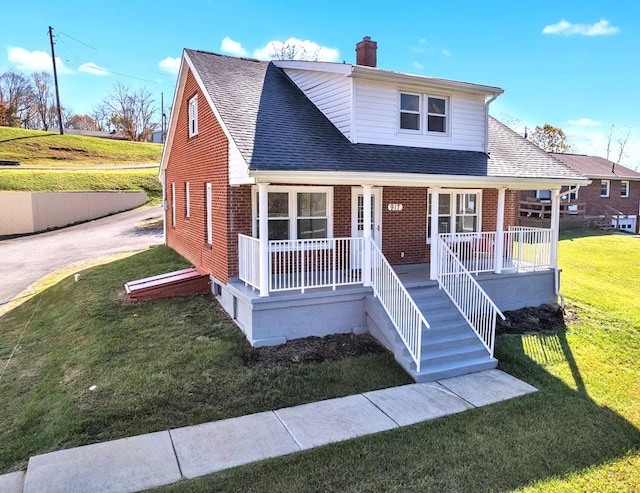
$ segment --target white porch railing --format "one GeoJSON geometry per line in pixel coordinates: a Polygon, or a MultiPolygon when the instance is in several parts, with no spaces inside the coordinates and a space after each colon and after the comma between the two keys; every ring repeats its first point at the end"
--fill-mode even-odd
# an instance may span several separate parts
{"type": "Polygon", "coordinates": [[[299,290],[303,292],[309,288],[330,287],[334,289],[339,286],[358,284],[363,283],[361,266],[362,262],[363,238],[329,238],[325,239],[287,240],[269,240],[270,278],[269,292],[292,290],[299,290]]]}
{"type": "Polygon", "coordinates": [[[540,228],[514,226],[504,233],[504,264],[505,268],[515,268],[516,271],[523,272],[544,270],[555,267],[552,263],[552,230],[540,228]]]}
{"type": "Polygon", "coordinates": [[[373,291],[387,313],[416,365],[416,371],[420,372],[422,333],[423,328],[429,329],[430,325],[420,310],[375,242],[369,238],[369,244],[364,246],[370,249],[371,255],[371,283],[373,291]]]}
{"type": "Polygon", "coordinates": [[[439,243],[437,249],[440,254],[438,270],[438,282],[477,335],[492,356],[494,351],[496,317],[500,316],[504,320],[504,315],[493,302],[458,258],[456,254],[451,248],[449,244],[440,237],[435,240],[439,243]]]}
{"type": "Polygon", "coordinates": [[[260,267],[259,244],[259,239],[240,234],[238,238],[239,278],[248,285],[256,289],[260,289],[260,267]]]}
{"type": "MultiPolygon", "coordinates": [[[[520,272],[543,270],[554,267],[551,264],[551,230],[547,229],[527,227],[512,227],[507,231],[503,232],[503,248],[500,269],[514,270],[520,272]]],[[[496,271],[497,267],[496,246],[497,232],[474,232],[472,233],[454,233],[440,234],[441,238],[469,271],[474,274],[496,271]]]]}

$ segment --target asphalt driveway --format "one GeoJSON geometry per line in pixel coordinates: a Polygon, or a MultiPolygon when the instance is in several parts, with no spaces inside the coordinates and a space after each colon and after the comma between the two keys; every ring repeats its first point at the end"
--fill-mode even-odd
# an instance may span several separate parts
{"type": "Polygon", "coordinates": [[[109,255],[140,250],[162,243],[162,229],[140,229],[135,226],[139,221],[163,215],[160,207],[137,209],[51,232],[0,241],[0,259],[2,259],[2,270],[0,274],[0,307],[8,303],[35,281],[59,269],[76,262],[97,258],[109,255]]]}

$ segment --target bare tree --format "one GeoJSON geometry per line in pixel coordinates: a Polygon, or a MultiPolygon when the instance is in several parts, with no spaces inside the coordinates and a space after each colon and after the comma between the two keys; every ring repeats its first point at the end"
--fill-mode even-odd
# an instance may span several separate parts
{"type": "MultiPolygon", "coordinates": [[[[618,165],[623,157],[626,156],[624,152],[626,146],[631,134],[630,128],[627,125],[625,133],[625,128],[622,129],[623,134],[619,137],[618,137],[616,141],[618,145],[618,156],[615,162],[612,167],[612,173],[614,170],[616,165],[618,165]]],[[[614,137],[614,130],[615,124],[612,124],[608,137],[606,151],[606,158],[609,162],[612,141],[614,137]]]]}
{"type": "Polygon", "coordinates": [[[274,42],[271,47],[270,58],[277,60],[294,60],[317,61],[319,56],[319,48],[315,49],[311,51],[306,49],[302,44],[290,41],[284,42],[274,42]]]}
{"type": "Polygon", "coordinates": [[[111,132],[112,128],[112,114],[110,108],[104,102],[93,108],[90,115],[96,125],[96,129],[100,131],[111,132]]]}
{"type": "Polygon", "coordinates": [[[125,135],[129,140],[138,141],[144,141],[148,139],[153,131],[158,126],[153,121],[155,113],[155,109],[154,102],[149,91],[143,88],[137,90],[133,90],[119,81],[114,87],[110,95],[105,99],[104,104],[111,113],[111,121],[117,129],[125,135]]]}
{"type": "MultiPolygon", "coordinates": [[[[58,119],[57,108],[55,104],[51,104],[47,111],[47,129],[58,129],[59,123],[58,119]]],[[[68,127],[68,123],[73,116],[73,112],[69,109],[63,106],[62,105],[60,109],[62,120],[63,129],[68,127]]]]}
{"type": "Polygon", "coordinates": [[[39,122],[39,126],[45,131],[49,129],[49,120],[48,116],[49,108],[52,104],[51,91],[51,76],[46,71],[32,73],[32,97],[31,106],[39,122]]]}
{"type": "Polygon", "coordinates": [[[30,81],[21,75],[14,72],[5,72],[0,77],[0,99],[7,107],[5,119],[10,126],[28,125],[31,119],[29,111],[32,95],[32,89],[30,81]]]}
{"type": "Polygon", "coordinates": [[[571,152],[573,146],[569,143],[566,135],[562,129],[553,126],[549,124],[545,124],[542,126],[536,126],[533,132],[528,135],[529,140],[545,151],[558,153],[571,152]]]}

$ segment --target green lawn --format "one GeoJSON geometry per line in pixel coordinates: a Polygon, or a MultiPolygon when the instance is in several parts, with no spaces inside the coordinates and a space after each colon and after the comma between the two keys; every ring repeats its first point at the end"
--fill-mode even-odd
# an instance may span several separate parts
{"type": "Polygon", "coordinates": [[[211,297],[206,295],[161,300],[136,304],[127,302],[123,295],[123,282],[186,267],[187,263],[170,249],[159,247],[112,263],[85,271],[80,282],[69,276],[0,318],[0,375],[0,449],[0,473],[24,467],[29,456],[48,451],[252,413],[406,383],[410,380],[388,353],[365,356],[334,362],[265,368],[246,364],[251,348],[240,331],[211,297]]]}
{"type": "Polygon", "coordinates": [[[155,205],[162,203],[162,187],[158,179],[158,171],[155,167],[146,169],[124,170],[14,170],[7,169],[0,170],[0,191],[93,191],[116,190],[143,190],[147,192],[148,204],[155,205]]]}
{"type": "Polygon", "coordinates": [[[640,238],[580,231],[566,236],[560,243],[560,264],[563,268],[562,290],[577,318],[565,331],[553,334],[504,335],[498,339],[496,349],[500,368],[536,386],[539,392],[520,398],[433,421],[246,466],[163,488],[161,492],[248,492],[257,491],[298,492],[346,491],[443,492],[537,491],[552,492],[640,492],[640,307],[640,262],[630,260],[640,258],[640,238]]]}
{"type": "Polygon", "coordinates": [[[85,166],[120,164],[132,163],[139,164],[160,162],[163,146],[159,144],[131,142],[74,135],[60,135],[56,133],[0,126],[0,160],[17,160],[24,166],[44,165],[49,166],[85,166]]]}
{"type": "MultiPolygon", "coordinates": [[[[561,240],[562,290],[577,318],[563,332],[500,336],[495,349],[502,369],[538,387],[539,393],[400,429],[368,436],[238,468],[160,489],[167,492],[430,491],[438,492],[541,491],[640,491],[640,288],[640,265],[628,260],[640,257],[640,239],[621,235],[603,235],[583,231],[561,240]]],[[[248,344],[226,316],[206,295],[138,304],[122,302],[122,282],[184,266],[184,261],[163,247],[87,271],[83,281],[63,280],[0,319],[0,371],[24,331],[20,344],[0,382],[3,404],[0,421],[0,471],[6,472],[23,466],[31,454],[129,435],[265,410],[408,382],[408,378],[387,354],[336,362],[267,369],[247,366],[248,344]]]]}

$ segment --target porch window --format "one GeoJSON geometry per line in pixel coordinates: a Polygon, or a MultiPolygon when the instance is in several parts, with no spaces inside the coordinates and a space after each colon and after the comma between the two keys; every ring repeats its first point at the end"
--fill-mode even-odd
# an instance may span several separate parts
{"type": "MultiPolygon", "coordinates": [[[[480,217],[480,207],[482,195],[481,191],[440,191],[439,195],[438,214],[438,234],[453,233],[467,233],[478,232],[481,230],[480,217]]],[[[427,221],[428,241],[432,235],[431,229],[432,199],[432,193],[428,194],[428,214],[427,221]]]]}
{"type": "Polygon", "coordinates": [[[629,196],[629,182],[627,181],[621,181],[621,197],[624,198],[628,198],[629,196]]]}
{"type": "Polygon", "coordinates": [[[609,197],[610,184],[610,180],[601,180],[600,196],[603,197],[609,197]]]}
{"type": "MultiPolygon", "coordinates": [[[[328,187],[308,187],[308,189],[293,189],[289,187],[269,187],[268,196],[268,240],[275,240],[329,238],[332,234],[332,189],[328,187]]],[[[255,220],[254,225],[254,236],[258,236],[259,226],[259,195],[257,190],[254,195],[253,206],[255,220]]]]}

